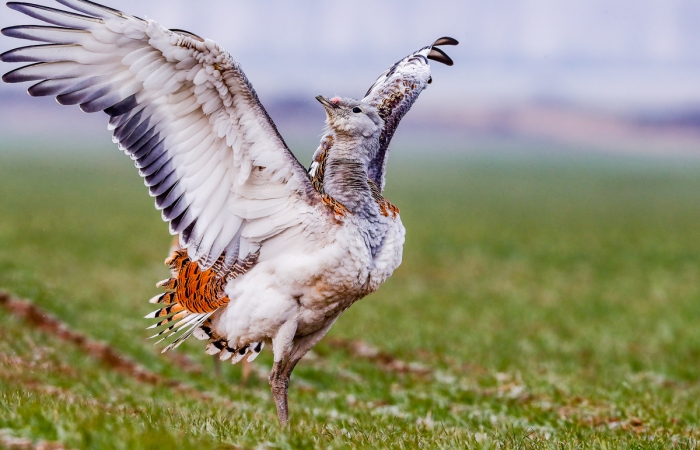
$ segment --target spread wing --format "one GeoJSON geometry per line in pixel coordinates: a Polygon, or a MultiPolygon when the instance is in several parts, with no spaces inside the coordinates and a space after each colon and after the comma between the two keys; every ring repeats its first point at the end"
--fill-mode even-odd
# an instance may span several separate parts
{"type": "Polygon", "coordinates": [[[380,137],[380,148],[369,167],[369,177],[383,190],[385,182],[384,176],[390,142],[400,121],[409,110],[425,87],[431,83],[429,59],[451,66],[454,62],[438,47],[442,45],[457,45],[458,41],[448,37],[442,37],[429,46],[423,48],[403,58],[383,73],[379,77],[370,88],[365,96],[364,100],[377,107],[380,115],[385,122],[384,128],[380,137]]]}
{"type": "Polygon", "coordinates": [[[49,24],[51,26],[19,26],[2,29],[3,35],[44,43],[15,49],[0,55],[1,61],[33,63],[3,75],[4,82],[40,81],[28,89],[31,96],[54,96],[61,105],[79,105],[84,112],[104,111],[110,116],[109,129],[113,130],[113,139],[134,161],[172,234],[180,234],[180,244],[203,269],[209,268],[225,253],[225,266],[231,267],[238,257],[240,236],[251,221],[270,218],[270,226],[257,227],[272,236],[297,220],[293,205],[301,199],[310,204],[316,204],[316,194],[303,168],[285,144],[238,63],[214,42],[180,30],[169,30],[150,20],[144,20],[86,0],[56,0],[77,13],[27,3],[9,2],[8,7],[49,24]]]}

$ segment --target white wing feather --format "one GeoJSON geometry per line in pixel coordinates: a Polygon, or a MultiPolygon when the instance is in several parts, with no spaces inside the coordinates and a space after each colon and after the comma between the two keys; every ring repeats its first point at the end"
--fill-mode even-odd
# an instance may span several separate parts
{"type": "Polygon", "coordinates": [[[390,142],[401,120],[411,107],[420,94],[431,81],[429,60],[434,60],[447,65],[453,65],[452,60],[438,47],[446,45],[457,45],[458,41],[449,37],[441,37],[431,45],[423,48],[403,58],[381,74],[365,95],[364,100],[378,108],[380,117],[384,120],[384,127],[380,136],[379,148],[369,167],[368,175],[380,189],[384,189],[385,181],[384,177],[390,142]]]}
{"type": "Polygon", "coordinates": [[[103,110],[110,115],[109,129],[113,131],[113,140],[133,159],[165,220],[169,221],[171,234],[180,234],[180,245],[188,249],[189,257],[205,268],[210,267],[224,251],[237,252],[241,235],[257,241],[277,234],[301,221],[293,206],[302,200],[311,205],[318,204],[316,194],[304,170],[284,143],[237,62],[215,43],[184,32],[167,30],[154,21],[146,21],[85,0],[57,0],[79,13],[23,3],[8,3],[8,7],[55,26],[24,26],[2,29],[6,36],[48,43],[12,50],[0,55],[2,61],[35,63],[7,73],[2,79],[7,82],[41,81],[29,89],[30,95],[55,95],[60,104],[78,104],[86,113],[103,110]]]}

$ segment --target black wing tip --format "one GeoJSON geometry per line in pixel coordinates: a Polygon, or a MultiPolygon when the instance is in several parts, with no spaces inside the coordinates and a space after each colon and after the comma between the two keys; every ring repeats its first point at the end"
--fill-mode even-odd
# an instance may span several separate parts
{"type": "Polygon", "coordinates": [[[117,103],[103,110],[105,113],[111,116],[118,116],[129,112],[133,109],[138,105],[135,94],[134,94],[117,103]]]}
{"type": "Polygon", "coordinates": [[[21,6],[25,6],[30,4],[18,2],[7,2],[6,5],[8,8],[14,10],[19,11],[19,9],[21,6]]]}
{"type": "Polygon", "coordinates": [[[189,244],[192,240],[193,235],[192,234],[196,225],[197,221],[196,217],[180,234],[186,244],[189,244]]]}
{"type": "Polygon", "coordinates": [[[6,83],[15,83],[20,81],[15,81],[15,79],[13,76],[13,72],[14,72],[19,69],[15,69],[2,75],[2,81],[6,83]]]}
{"type": "Polygon", "coordinates": [[[439,38],[433,43],[431,47],[433,47],[443,45],[457,45],[460,43],[455,39],[451,37],[445,36],[440,38],[439,38]]]}
{"type": "MultiPolygon", "coordinates": [[[[75,18],[86,19],[93,21],[98,20],[98,18],[90,15],[83,14],[79,14],[72,12],[37,4],[22,2],[9,2],[5,4],[9,8],[35,18],[28,10],[35,9],[67,15],[71,16],[75,18]]],[[[38,19],[52,24],[52,22],[39,18],[38,19]]]]}
{"type": "Polygon", "coordinates": [[[8,37],[29,40],[38,40],[36,39],[30,39],[17,33],[26,30],[49,30],[72,31],[85,31],[80,29],[75,28],[54,26],[38,25],[16,25],[0,29],[0,34],[8,37]]]}
{"type": "Polygon", "coordinates": [[[430,51],[427,58],[444,64],[451,67],[454,63],[452,59],[442,50],[437,46],[448,45],[457,45],[460,43],[455,39],[451,37],[445,36],[437,39],[430,47],[430,51]]]}
{"type": "Polygon", "coordinates": [[[52,8],[41,5],[31,3],[23,2],[7,2],[6,5],[9,8],[17,11],[22,12],[21,10],[24,6],[25,7],[44,9],[54,9],[52,8]]]}
{"type": "MultiPolygon", "coordinates": [[[[15,37],[6,33],[12,33],[17,30],[25,29],[48,28],[50,28],[39,25],[14,25],[16,26],[11,26],[0,29],[0,33],[6,36],[11,37],[15,37]]],[[[59,27],[49,27],[52,28],[61,28],[59,27]]]]}
{"type": "Polygon", "coordinates": [[[20,83],[20,82],[36,80],[42,78],[24,77],[22,76],[20,71],[21,71],[30,67],[39,65],[45,63],[39,62],[34,63],[26,65],[12,70],[2,75],[2,81],[6,83],[20,83]]]}
{"type": "Polygon", "coordinates": [[[12,27],[8,27],[0,29],[0,34],[1,34],[8,37],[12,37],[11,34],[7,34],[9,33],[13,33],[13,31],[19,26],[10,26],[12,27]]]}
{"type": "Polygon", "coordinates": [[[16,49],[13,49],[9,50],[0,54],[0,61],[3,62],[15,62],[10,59],[10,58],[15,51],[16,49]]]}
{"type": "Polygon", "coordinates": [[[21,55],[16,55],[16,53],[20,52],[27,49],[45,47],[59,47],[72,46],[76,46],[79,44],[61,44],[41,43],[43,44],[32,45],[21,47],[15,48],[0,54],[0,61],[5,62],[29,62],[34,63],[43,61],[38,61],[34,58],[21,55]]]}
{"type": "Polygon", "coordinates": [[[428,54],[427,58],[444,64],[451,67],[454,63],[453,61],[445,52],[438,48],[432,48],[428,54]]]}
{"type": "MultiPolygon", "coordinates": [[[[118,10],[99,3],[93,2],[89,0],[76,0],[80,3],[83,3],[90,6],[118,15],[124,14],[118,10]]],[[[65,1],[59,0],[55,0],[59,3],[63,5],[68,7],[73,8],[72,6],[65,1]]]]}

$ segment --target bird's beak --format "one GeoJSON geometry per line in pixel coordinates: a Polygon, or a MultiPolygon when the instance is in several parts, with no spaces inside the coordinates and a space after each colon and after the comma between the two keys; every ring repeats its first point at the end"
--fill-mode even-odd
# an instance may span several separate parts
{"type": "Polygon", "coordinates": [[[338,109],[338,105],[330,101],[325,97],[321,95],[319,95],[315,97],[324,107],[329,112],[333,110],[338,109]]]}

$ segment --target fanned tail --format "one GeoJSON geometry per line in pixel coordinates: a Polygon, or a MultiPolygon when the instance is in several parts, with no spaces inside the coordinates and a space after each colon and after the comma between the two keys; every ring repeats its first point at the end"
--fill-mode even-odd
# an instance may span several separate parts
{"type": "Polygon", "coordinates": [[[160,318],[158,322],[147,328],[166,327],[149,338],[160,338],[155,344],[162,342],[167,339],[174,338],[163,350],[163,352],[176,348],[190,336],[221,307],[230,302],[224,291],[227,277],[217,271],[218,264],[205,271],[201,271],[198,264],[190,260],[185,249],[176,248],[172,254],[165,262],[171,269],[172,277],[161,281],[156,285],[169,291],[151,298],[150,303],[166,305],[148,314],[144,318],[160,318]]]}
{"type": "Polygon", "coordinates": [[[172,277],[161,281],[156,285],[168,291],[150,298],[151,303],[163,306],[144,317],[161,319],[147,329],[161,328],[151,339],[160,338],[155,344],[172,339],[162,352],[176,348],[190,336],[194,334],[197,339],[209,339],[210,343],[206,353],[213,354],[219,353],[221,360],[231,359],[234,364],[250,353],[249,361],[255,359],[265,345],[259,341],[239,348],[230,346],[226,340],[214,334],[210,318],[216,311],[230,302],[224,291],[227,282],[245,273],[253,267],[257,261],[259,251],[249,254],[243,259],[236,259],[234,264],[225,270],[225,254],[208,270],[202,271],[197,263],[190,260],[186,251],[174,243],[171,256],[164,263],[170,266],[172,277]]]}

